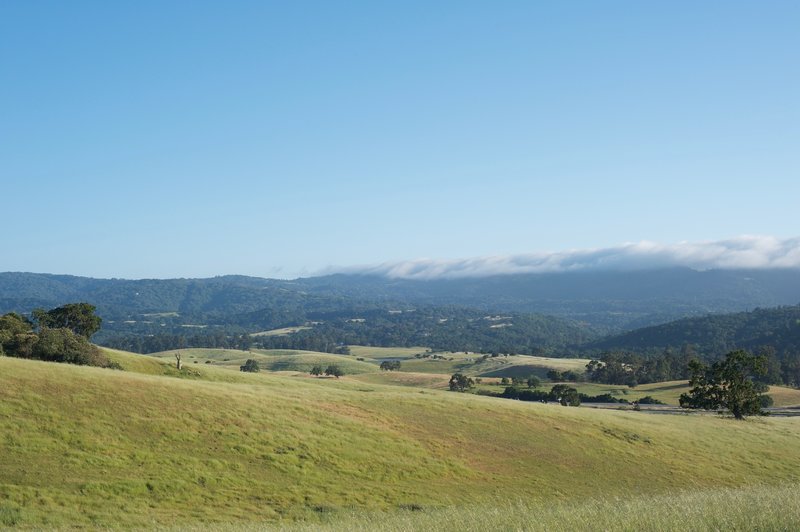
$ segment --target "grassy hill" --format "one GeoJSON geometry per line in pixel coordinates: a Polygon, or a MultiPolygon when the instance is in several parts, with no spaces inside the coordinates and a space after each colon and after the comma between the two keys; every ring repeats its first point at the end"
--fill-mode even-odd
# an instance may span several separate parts
{"type": "Polygon", "coordinates": [[[184,364],[202,364],[201,369],[209,364],[237,370],[250,358],[258,361],[260,368],[266,371],[287,371],[308,373],[314,365],[320,365],[324,368],[331,364],[337,364],[347,375],[374,372],[380,370],[378,364],[358,360],[354,357],[309,351],[293,350],[254,350],[248,351],[225,349],[210,349],[194,348],[192,349],[174,350],[138,356],[148,356],[175,363],[175,353],[181,353],[184,364]]]}
{"type": "Polygon", "coordinates": [[[82,526],[146,527],[261,522],[282,519],[326,520],[355,511],[395,511],[406,506],[430,509],[494,504],[499,499],[580,505],[588,499],[619,496],[662,496],[678,490],[785,484],[800,479],[800,418],[778,418],[735,422],[710,416],[678,416],[568,408],[439,391],[361,382],[354,378],[312,379],[261,373],[252,375],[200,362],[191,380],[157,374],[160,368],[141,356],[116,353],[131,371],[106,370],[0,357],[0,524],[31,527],[82,526]]]}

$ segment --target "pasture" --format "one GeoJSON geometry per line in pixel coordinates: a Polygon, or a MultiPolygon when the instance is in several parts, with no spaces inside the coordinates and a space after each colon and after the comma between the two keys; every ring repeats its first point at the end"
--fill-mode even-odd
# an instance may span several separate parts
{"type": "Polygon", "coordinates": [[[676,493],[707,493],[728,489],[782,489],[800,479],[800,418],[752,419],[741,423],[712,416],[677,416],[561,407],[365,381],[367,374],[339,379],[315,379],[274,373],[245,374],[217,364],[192,364],[184,370],[195,372],[187,379],[162,374],[143,356],[115,352],[129,372],[0,357],[0,517],[4,525],[45,528],[73,526],[112,527],[262,526],[268,522],[349,523],[354,512],[368,524],[375,514],[396,530],[411,518],[449,529],[468,508],[505,508],[497,502],[526,501],[515,519],[536,520],[535,510],[556,504],[579,509],[601,501],[674,497],[676,493]]]}

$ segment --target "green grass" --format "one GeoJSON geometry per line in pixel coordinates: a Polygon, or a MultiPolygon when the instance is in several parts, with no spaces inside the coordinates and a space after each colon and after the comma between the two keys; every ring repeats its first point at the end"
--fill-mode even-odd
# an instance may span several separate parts
{"type": "Polygon", "coordinates": [[[366,383],[377,384],[384,384],[415,387],[420,388],[443,389],[447,389],[450,375],[426,373],[415,373],[403,371],[382,371],[378,373],[367,373],[354,376],[353,379],[366,383]]]}
{"type": "Polygon", "coordinates": [[[635,496],[620,498],[594,498],[582,501],[560,502],[544,504],[527,500],[499,500],[493,505],[446,508],[418,508],[391,513],[344,512],[331,517],[323,523],[288,525],[266,528],[295,532],[311,530],[320,531],[348,529],[352,531],[377,532],[402,532],[410,530],[455,530],[480,532],[488,530],[547,531],[647,531],[796,530],[800,529],[800,499],[797,495],[800,485],[790,484],[778,486],[753,486],[744,488],[682,491],[654,496],[635,496]]]}
{"type": "Polygon", "coordinates": [[[174,365],[175,353],[181,353],[185,367],[194,369],[202,372],[214,367],[221,367],[238,371],[240,366],[244,364],[247,359],[255,359],[263,371],[282,371],[308,373],[314,365],[322,365],[323,369],[331,364],[335,364],[342,368],[346,375],[375,372],[379,370],[379,366],[374,363],[363,361],[358,361],[356,357],[308,351],[290,350],[255,350],[248,351],[225,349],[213,349],[193,348],[155,353],[146,356],[167,361],[174,365]]]}
{"type": "Polygon", "coordinates": [[[408,359],[413,358],[417,354],[424,354],[429,349],[425,347],[412,347],[408,348],[402,347],[373,347],[352,345],[347,347],[349,347],[351,355],[358,357],[371,359],[392,358],[408,359]]]}
{"type": "MultiPolygon", "coordinates": [[[[448,522],[464,508],[494,508],[498,500],[522,500],[536,510],[564,503],[572,507],[600,500],[663,497],[685,490],[696,492],[761,485],[796,483],[800,475],[800,418],[767,418],[738,422],[713,416],[660,415],[563,407],[359,381],[356,377],[339,379],[300,378],[266,373],[246,374],[210,364],[201,366],[193,379],[133,372],[153,370],[150,365],[131,366],[131,371],[117,371],[0,357],[0,523],[33,528],[98,527],[220,526],[294,519],[318,523],[354,512],[393,520],[430,513],[435,522],[448,522]],[[426,512],[402,512],[402,507],[423,507],[426,512]]],[[[121,359],[140,356],[117,353],[121,359]]]]}
{"type": "Polygon", "coordinates": [[[549,370],[554,369],[561,371],[571,370],[582,373],[589,359],[574,359],[539,357],[524,355],[489,357],[483,360],[483,355],[472,353],[451,353],[443,352],[438,354],[444,359],[424,358],[411,358],[402,361],[402,370],[421,373],[451,374],[459,372],[472,376],[489,377],[521,377],[525,378],[533,374],[543,379],[549,370]]]}

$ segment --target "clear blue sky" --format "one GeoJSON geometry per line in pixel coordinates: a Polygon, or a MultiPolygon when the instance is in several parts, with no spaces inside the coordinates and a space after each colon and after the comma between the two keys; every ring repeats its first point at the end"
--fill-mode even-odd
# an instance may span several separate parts
{"type": "Polygon", "coordinates": [[[377,2],[111,2],[10,0],[0,3],[0,193],[4,224],[0,271],[30,271],[110,277],[186,277],[236,273],[290,278],[324,268],[423,257],[446,258],[608,246],[645,239],[664,243],[721,239],[743,234],[800,236],[800,1],[377,2]]]}

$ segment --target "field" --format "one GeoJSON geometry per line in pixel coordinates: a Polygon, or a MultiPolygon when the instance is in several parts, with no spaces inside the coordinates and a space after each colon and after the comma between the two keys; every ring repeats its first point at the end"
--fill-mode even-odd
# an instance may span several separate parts
{"type": "MultiPolygon", "coordinates": [[[[106,370],[0,357],[0,524],[44,528],[62,527],[251,526],[302,520],[312,527],[327,523],[372,529],[379,520],[387,530],[398,530],[413,522],[417,528],[447,528],[468,518],[477,524],[534,523],[562,511],[586,520],[593,508],[609,508],[612,501],[627,500],[631,516],[648,501],[669,500],[693,493],[707,497],[709,508],[724,499],[735,505],[752,490],[777,505],[800,479],[800,418],[751,419],[743,423],[712,416],[663,415],[560,407],[421,388],[370,383],[365,374],[339,379],[313,379],[301,374],[242,373],[220,364],[191,363],[177,378],[160,372],[171,371],[168,352],[158,358],[115,352],[111,355],[130,371],[106,370]]],[[[198,361],[230,358],[227,352],[195,352],[198,361]]],[[[766,511],[751,512],[753,520],[766,516],[766,511]]],[[[789,503],[786,516],[799,514],[789,503]]]]}
{"type": "Polygon", "coordinates": [[[288,327],[253,333],[249,336],[257,337],[270,336],[284,336],[292,334],[302,330],[307,330],[312,327],[306,326],[296,326],[294,327],[288,327]]]}

